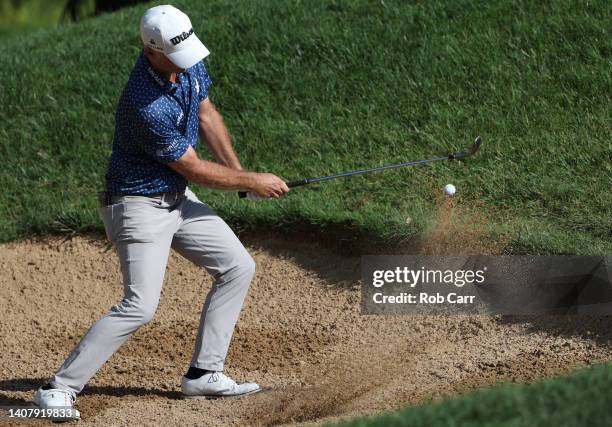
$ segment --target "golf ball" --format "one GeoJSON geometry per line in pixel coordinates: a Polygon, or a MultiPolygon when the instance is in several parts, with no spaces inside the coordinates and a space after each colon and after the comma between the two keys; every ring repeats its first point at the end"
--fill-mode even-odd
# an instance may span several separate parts
{"type": "Polygon", "coordinates": [[[452,184],[448,184],[444,186],[444,190],[443,190],[445,195],[452,196],[456,193],[456,189],[454,185],[452,184]]]}

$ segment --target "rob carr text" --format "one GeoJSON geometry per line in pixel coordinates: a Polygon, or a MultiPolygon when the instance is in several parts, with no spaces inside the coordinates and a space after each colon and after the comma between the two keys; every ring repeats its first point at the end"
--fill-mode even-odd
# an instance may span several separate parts
{"type": "Polygon", "coordinates": [[[385,295],[382,293],[378,292],[373,295],[373,302],[377,304],[446,304],[474,304],[475,295],[459,295],[455,293],[442,294],[438,292],[432,294],[424,292],[414,293],[403,292],[396,295],[385,295]]]}

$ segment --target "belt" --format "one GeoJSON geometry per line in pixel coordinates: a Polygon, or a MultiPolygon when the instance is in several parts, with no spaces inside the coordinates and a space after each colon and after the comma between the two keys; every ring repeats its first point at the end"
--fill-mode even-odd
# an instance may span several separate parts
{"type": "Polygon", "coordinates": [[[185,192],[184,190],[180,192],[168,192],[149,194],[114,194],[104,191],[98,193],[98,199],[101,207],[105,207],[116,203],[117,198],[129,196],[143,197],[157,199],[161,201],[165,201],[169,203],[181,201],[185,196],[185,192]]]}

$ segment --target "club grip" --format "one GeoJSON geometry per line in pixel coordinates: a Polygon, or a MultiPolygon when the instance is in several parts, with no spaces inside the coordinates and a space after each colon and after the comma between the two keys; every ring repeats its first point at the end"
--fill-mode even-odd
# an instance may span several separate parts
{"type": "Polygon", "coordinates": [[[301,179],[303,180],[293,181],[286,183],[289,188],[291,188],[306,185],[310,182],[308,179],[301,179]]]}
{"type": "MultiPolygon", "coordinates": [[[[239,191],[238,194],[239,198],[243,199],[254,200],[260,200],[264,198],[258,196],[254,193],[249,191],[239,191]]],[[[307,179],[304,179],[295,181],[288,182],[286,183],[289,188],[291,188],[305,185],[309,184],[310,181],[307,179]]]]}

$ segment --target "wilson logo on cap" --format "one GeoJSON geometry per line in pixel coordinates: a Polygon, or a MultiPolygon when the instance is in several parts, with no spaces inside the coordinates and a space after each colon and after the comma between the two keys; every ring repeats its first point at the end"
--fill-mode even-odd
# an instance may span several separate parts
{"type": "Polygon", "coordinates": [[[175,46],[185,40],[194,33],[194,32],[193,28],[188,31],[190,32],[184,32],[175,37],[174,37],[170,39],[171,43],[175,46]]]}

